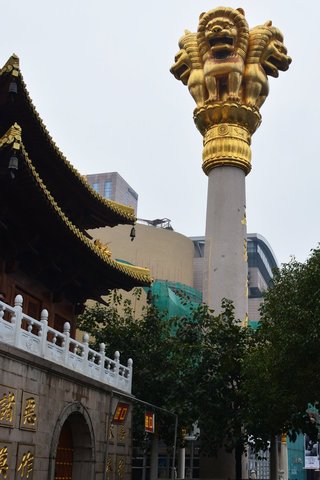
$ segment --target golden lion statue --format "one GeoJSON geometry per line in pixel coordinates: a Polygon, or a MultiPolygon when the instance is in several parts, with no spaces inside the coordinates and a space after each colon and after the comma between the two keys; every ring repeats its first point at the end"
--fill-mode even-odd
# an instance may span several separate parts
{"type": "Polygon", "coordinates": [[[272,22],[268,21],[264,25],[258,26],[249,31],[249,44],[244,75],[244,103],[250,106],[255,106],[259,109],[264,102],[269,92],[269,88],[268,75],[275,77],[279,77],[279,70],[284,71],[288,69],[292,59],[287,54],[287,50],[283,43],[283,36],[279,29],[272,26],[272,22]]]}
{"type": "Polygon", "coordinates": [[[196,103],[198,108],[204,107],[204,103],[208,96],[204,78],[203,66],[200,58],[197,41],[197,34],[191,32],[185,29],[185,34],[179,41],[180,50],[175,57],[175,62],[170,71],[178,80],[182,81],[183,84],[188,86],[189,91],[196,103]]]}
{"type": "Polygon", "coordinates": [[[221,105],[227,102],[240,105],[245,105],[256,111],[262,106],[269,92],[268,76],[278,77],[280,71],[288,70],[291,60],[287,53],[283,37],[279,30],[273,26],[271,20],[249,31],[243,10],[226,7],[219,7],[200,15],[197,33],[193,33],[187,30],[179,41],[179,51],[175,57],[175,62],[169,71],[188,88],[198,107],[194,112],[195,118],[201,118],[199,125],[208,120],[203,114],[204,110],[212,111],[211,107],[215,104],[221,105]]]}
{"type": "Polygon", "coordinates": [[[244,69],[244,64],[247,51],[249,35],[248,25],[244,16],[244,12],[241,8],[236,10],[226,7],[219,7],[200,15],[197,37],[200,54],[203,64],[205,81],[209,95],[208,102],[223,101],[227,100],[236,101],[240,101],[240,91],[244,69]]]}
{"type": "Polygon", "coordinates": [[[170,71],[179,80],[188,86],[189,90],[197,105],[193,115],[194,121],[203,138],[203,170],[208,175],[215,167],[230,166],[241,168],[247,175],[251,169],[251,137],[261,123],[260,108],[269,93],[268,76],[278,77],[280,71],[286,71],[291,63],[281,32],[269,22],[249,30],[244,11],[239,8],[219,7],[200,15],[197,33],[186,32],[179,42],[180,50],[175,57],[175,62],[170,71]]]}

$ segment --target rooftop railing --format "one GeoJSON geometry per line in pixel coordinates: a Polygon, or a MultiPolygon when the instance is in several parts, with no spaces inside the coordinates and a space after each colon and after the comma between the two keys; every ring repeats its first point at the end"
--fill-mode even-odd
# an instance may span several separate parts
{"type": "Polygon", "coordinates": [[[89,335],[85,332],[82,343],[70,337],[70,325],[67,321],[64,325],[63,333],[58,331],[48,325],[48,310],[42,310],[40,320],[36,320],[23,312],[23,298],[20,294],[15,299],[14,308],[0,300],[0,341],[60,365],[123,391],[131,394],[132,378],[132,359],[128,360],[128,366],[120,365],[120,353],[116,351],[113,360],[105,355],[105,345],[101,343],[99,353],[89,347],[89,335]]]}

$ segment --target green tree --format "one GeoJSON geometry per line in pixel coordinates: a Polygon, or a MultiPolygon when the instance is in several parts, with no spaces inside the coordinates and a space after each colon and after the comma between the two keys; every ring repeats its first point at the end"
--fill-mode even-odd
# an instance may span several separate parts
{"type": "MultiPolygon", "coordinates": [[[[93,347],[98,349],[100,343],[105,343],[107,355],[112,355],[117,349],[120,353],[120,360],[122,364],[126,364],[129,358],[133,358],[133,381],[132,392],[137,398],[168,410],[172,410],[179,385],[176,381],[176,377],[179,367],[175,361],[173,336],[170,324],[160,312],[152,305],[147,305],[143,310],[141,316],[137,317],[130,300],[124,298],[115,290],[107,302],[107,306],[103,306],[98,303],[91,307],[87,308],[78,320],[78,328],[89,333],[93,338],[93,347]]],[[[170,446],[173,442],[173,435],[174,423],[172,415],[157,414],[157,422],[162,434],[167,440],[170,446]]],[[[135,435],[141,442],[144,435],[143,410],[136,405],[136,411],[139,421],[135,423],[135,435]]],[[[136,289],[135,295],[140,296],[140,290],[136,289]]]]}
{"type": "Polygon", "coordinates": [[[316,425],[306,412],[310,404],[318,408],[320,400],[320,249],[316,248],[304,264],[293,259],[274,274],[274,287],[267,292],[261,312],[261,326],[256,335],[256,341],[249,353],[246,361],[245,386],[251,408],[247,421],[249,431],[265,445],[268,440],[281,433],[287,433],[293,440],[300,432],[316,436],[316,425]]]}
{"type": "MultiPolygon", "coordinates": [[[[225,301],[223,305],[223,314],[216,316],[205,304],[193,309],[189,317],[175,318],[168,321],[154,306],[148,305],[144,310],[140,318],[136,319],[130,301],[125,300],[120,310],[121,298],[115,296],[107,308],[97,305],[88,309],[80,318],[79,327],[94,336],[96,343],[105,343],[108,351],[120,350],[122,362],[126,361],[128,356],[134,358],[133,394],[146,401],[175,412],[179,415],[180,427],[190,428],[196,420],[201,428],[201,443],[205,451],[212,454],[223,446],[230,450],[236,449],[241,454],[246,443],[247,436],[243,428],[243,412],[247,405],[241,389],[243,359],[251,339],[248,331],[235,321],[232,303],[225,301]]],[[[167,418],[163,420],[162,435],[172,437],[167,418]]]]}
{"type": "MultiPolygon", "coordinates": [[[[190,316],[168,320],[150,304],[146,307],[140,318],[136,319],[130,301],[125,301],[121,310],[111,301],[107,308],[96,305],[81,316],[79,327],[94,336],[97,343],[104,342],[109,352],[120,350],[122,364],[127,360],[126,355],[134,359],[133,393],[138,397],[179,414],[180,426],[189,427],[196,419],[201,429],[201,446],[209,453],[216,451],[222,446],[237,453],[238,461],[250,438],[254,440],[255,449],[265,448],[276,435],[287,433],[293,440],[300,431],[316,436],[317,430],[314,422],[307,413],[308,405],[319,407],[320,397],[320,248],[314,250],[306,262],[302,263],[293,260],[274,273],[274,287],[267,292],[261,312],[261,325],[255,332],[241,326],[234,317],[233,305],[225,300],[221,315],[216,316],[205,304],[193,309],[190,316]]],[[[162,436],[169,435],[168,419],[162,419],[162,436]]]]}
{"type": "Polygon", "coordinates": [[[201,433],[201,444],[202,452],[210,455],[217,454],[222,447],[235,454],[236,466],[235,474],[237,479],[241,478],[242,455],[248,442],[248,436],[244,424],[244,420],[248,406],[245,393],[242,388],[243,380],[243,367],[244,359],[252,341],[251,332],[247,328],[243,328],[240,322],[235,320],[233,304],[225,299],[222,303],[222,314],[217,316],[204,304],[193,312],[193,317],[180,326],[177,332],[177,341],[181,344],[180,350],[183,355],[190,349],[197,364],[196,375],[196,383],[190,401],[194,401],[193,412],[193,418],[197,418],[201,433]],[[190,339],[188,339],[188,328],[190,332],[190,339]]]}

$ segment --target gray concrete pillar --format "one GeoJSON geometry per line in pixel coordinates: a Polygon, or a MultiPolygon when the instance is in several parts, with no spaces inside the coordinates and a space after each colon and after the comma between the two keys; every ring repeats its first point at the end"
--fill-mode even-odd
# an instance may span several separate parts
{"type": "Polygon", "coordinates": [[[185,478],[185,447],[181,447],[178,452],[178,479],[184,480],[185,478]]]}
{"type": "Polygon", "coordinates": [[[222,298],[227,298],[233,301],[235,308],[235,317],[246,322],[248,309],[247,257],[246,220],[245,207],[246,203],[245,194],[245,173],[241,168],[230,166],[224,166],[211,169],[208,175],[208,187],[206,229],[205,262],[203,284],[204,301],[219,314],[222,298]]]}

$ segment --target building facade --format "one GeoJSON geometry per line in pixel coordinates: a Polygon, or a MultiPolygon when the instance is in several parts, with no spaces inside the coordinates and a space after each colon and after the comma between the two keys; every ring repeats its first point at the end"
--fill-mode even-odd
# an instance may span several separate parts
{"type": "Polygon", "coordinates": [[[90,234],[98,237],[108,244],[114,258],[125,260],[135,265],[142,265],[150,270],[151,275],[153,279],[183,283],[193,287],[193,269],[192,265],[193,253],[193,245],[187,237],[171,229],[149,226],[138,223],[135,226],[135,237],[132,242],[130,235],[131,229],[129,225],[120,225],[115,228],[109,228],[94,230],[90,230],[90,234]]]}
{"type": "Polygon", "coordinates": [[[249,322],[254,328],[259,320],[260,316],[259,310],[263,297],[264,292],[273,285],[272,279],[273,277],[273,272],[278,266],[277,260],[273,251],[269,243],[262,235],[255,233],[247,233],[247,240],[248,264],[248,288],[249,308],[248,312],[249,322]]]}
{"type": "Polygon", "coordinates": [[[86,178],[88,182],[95,191],[105,198],[133,208],[136,215],[137,214],[138,200],[138,195],[135,191],[122,177],[119,173],[115,172],[107,172],[109,173],[87,174],[86,178]]]}
{"type": "MultiPolygon", "coordinates": [[[[179,303],[179,295],[184,294],[198,303],[202,302],[205,242],[205,236],[187,237],[174,231],[169,223],[162,223],[158,221],[154,227],[150,220],[146,226],[145,222],[135,224],[136,235],[133,241],[130,236],[131,230],[130,225],[120,225],[114,228],[102,228],[88,231],[93,238],[98,238],[108,245],[114,257],[135,264],[143,265],[149,269],[154,280],[151,290],[155,296],[157,306],[175,315],[180,311],[182,315],[186,313],[179,303]],[[162,228],[163,224],[170,227],[162,228]]],[[[260,317],[259,309],[262,301],[264,292],[272,285],[273,270],[278,266],[275,255],[268,241],[261,235],[257,233],[247,233],[247,241],[249,325],[255,327],[260,317]]]]}
{"type": "MultiPolygon", "coordinates": [[[[193,245],[189,238],[173,230],[169,222],[162,222],[154,221],[157,226],[152,226],[151,221],[147,226],[146,222],[135,224],[135,238],[131,237],[131,225],[120,225],[114,228],[101,228],[88,231],[93,238],[99,239],[108,246],[114,258],[136,265],[142,265],[150,270],[150,274],[153,279],[152,285],[143,291],[139,301],[135,296],[130,296],[136,315],[140,315],[142,307],[146,303],[148,290],[153,296],[153,300],[158,307],[173,314],[183,313],[182,305],[176,290],[183,291],[189,295],[193,289],[193,245]]],[[[193,292],[199,299],[199,292],[193,292]]]]}

